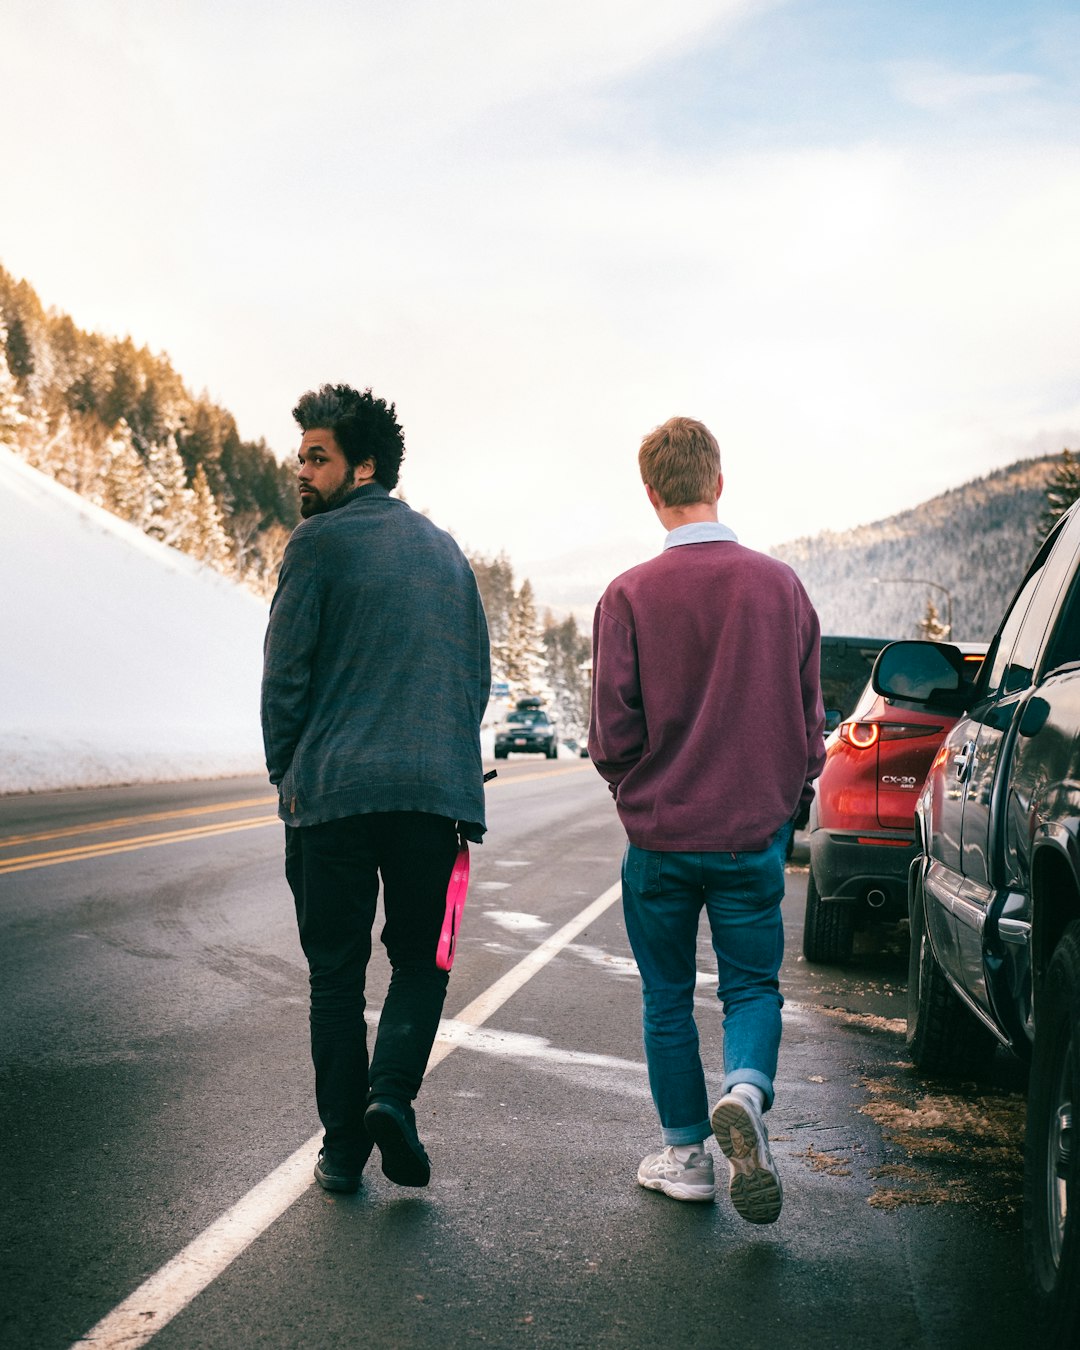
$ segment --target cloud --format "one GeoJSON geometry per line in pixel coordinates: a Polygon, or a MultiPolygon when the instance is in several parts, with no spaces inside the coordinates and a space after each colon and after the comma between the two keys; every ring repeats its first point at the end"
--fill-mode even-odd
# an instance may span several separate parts
{"type": "Polygon", "coordinates": [[[1003,100],[1032,93],[1040,88],[1042,81],[1038,75],[1018,71],[1010,72],[975,74],[932,63],[898,63],[889,67],[893,92],[901,101],[928,112],[944,112],[994,100],[1003,100]]]}

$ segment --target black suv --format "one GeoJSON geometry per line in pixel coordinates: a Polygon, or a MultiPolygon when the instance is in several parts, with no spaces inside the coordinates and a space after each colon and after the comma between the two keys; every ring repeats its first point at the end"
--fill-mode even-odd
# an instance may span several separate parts
{"type": "Polygon", "coordinates": [[[1075,1109],[1080,1105],[1080,510],[1077,503],[1051,531],[1032,562],[973,683],[954,644],[900,642],[881,651],[872,680],[878,694],[956,718],[930,767],[915,813],[915,857],[909,876],[910,954],[907,1033],[911,1058],[923,1072],[973,1075],[999,1041],[1031,1063],[1025,1143],[1024,1237],[1038,1330],[1032,1341],[1047,1350],[1074,1350],[1080,1342],[1080,1151],[1075,1109]]]}
{"type": "Polygon", "coordinates": [[[496,730],[494,755],[496,759],[507,758],[509,753],[543,753],[548,759],[556,759],[558,754],[557,727],[542,706],[539,698],[531,697],[518,700],[515,709],[508,714],[505,721],[496,730]]]}

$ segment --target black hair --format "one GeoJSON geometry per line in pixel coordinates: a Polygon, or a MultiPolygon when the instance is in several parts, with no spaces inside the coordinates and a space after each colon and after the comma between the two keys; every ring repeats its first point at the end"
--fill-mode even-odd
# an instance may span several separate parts
{"type": "Polygon", "coordinates": [[[389,491],[396,486],[404,453],[403,431],[396,418],[395,406],[373,396],[370,387],[360,393],[348,385],[323,384],[317,391],[309,391],[302,395],[292,413],[302,431],[330,430],[352,468],[370,459],[375,462],[375,479],[389,491]]]}

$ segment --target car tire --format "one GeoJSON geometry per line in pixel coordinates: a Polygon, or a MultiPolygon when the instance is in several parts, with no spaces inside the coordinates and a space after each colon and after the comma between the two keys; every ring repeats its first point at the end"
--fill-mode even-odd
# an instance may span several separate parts
{"type": "Polygon", "coordinates": [[[979,1076],[988,1069],[997,1041],[961,1000],[949,983],[935,957],[926,927],[925,900],[919,860],[912,865],[914,874],[909,911],[910,940],[907,1003],[906,1043],[912,1061],[920,1071],[930,1074],[979,1076]]]}
{"type": "Polygon", "coordinates": [[[551,759],[556,759],[558,756],[558,749],[557,744],[553,743],[548,747],[546,754],[546,758],[551,759]]]}
{"type": "Polygon", "coordinates": [[[1038,1004],[1038,1018],[1029,1089],[1025,1146],[1024,1221],[1025,1256],[1042,1343],[1050,1350],[1075,1345],[1080,1327],[1080,1159],[1072,1112],[1080,1103],[1080,920],[1070,923],[1052,958],[1038,1004]]]}
{"type": "Polygon", "coordinates": [[[506,759],[508,756],[508,751],[496,749],[494,752],[495,759],[506,759]]]}
{"type": "Polygon", "coordinates": [[[825,964],[846,964],[851,958],[854,940],[854,918],[852,907],[845,903],[823,903],[813,873],[812,868],[808,874],[803,940],[803,953],[807,961],[825,964]]]}

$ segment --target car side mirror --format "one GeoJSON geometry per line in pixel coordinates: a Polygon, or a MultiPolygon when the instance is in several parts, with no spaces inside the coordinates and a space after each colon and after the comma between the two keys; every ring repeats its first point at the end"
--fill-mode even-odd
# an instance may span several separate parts
{"type": "Polygon", "coordinates": [[[883,696],[908,702],[928,705],[950,712],[960,712],[966,707],[972,686],[962,653],[950,644],[912,640],[892,643],[883,648],[876,659],[871,678],[873,689],[883,696]]]}

